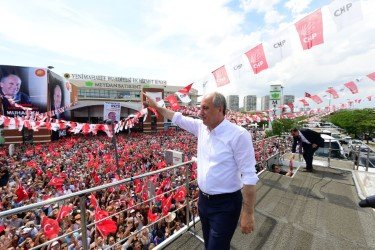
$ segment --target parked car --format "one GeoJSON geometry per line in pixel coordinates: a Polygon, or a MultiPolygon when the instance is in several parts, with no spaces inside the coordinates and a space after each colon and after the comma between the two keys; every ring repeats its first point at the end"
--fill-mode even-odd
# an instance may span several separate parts
{"type": "Polygon", "coordinates": [[[324,140],[324,147],[319,147],[317,151],[315,153],[316,156],[327,157],[329,156],[329,149],[331,145],[331,158],[345,159],[347,158],[345,154],[344,150],[341,145],[338,139],[336,139],[333,137],[325,134],[321,134],[321,136],[324,140]]]}
{"type": "Polygon", "coordinates": [[[355,149],[355,146],[359,146],[363,144],[364,143],[360,140],[352,139],[354,140],[350,140],[348,144],[349,151],[350,150],[355,149]]]}
{"type": "Polygon", "coordinates": [[[345,136],[339,139],[339,140],[341,144],[348,144],[350,140],[351,140],[353,139],[349,136],[345,136]]]}
{"type": "Polygon", "coordinates": [[[352,150],[349,153],[349,158],[356,161],[356,165],[364,167],[366,166],[367,158],[369,159],[369,168],[375,168],[375,152],[370,148],[367,145],[363,144],[364,145],[357,146],[352,150]],[[367,157],[367,154],[369,154],[369,157],[367,157]]]}

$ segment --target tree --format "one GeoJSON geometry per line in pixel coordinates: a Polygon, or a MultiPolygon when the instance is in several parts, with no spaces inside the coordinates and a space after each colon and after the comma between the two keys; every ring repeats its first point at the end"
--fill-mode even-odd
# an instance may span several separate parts
{"type": "Polygon", "coordinates": [[[334,124],[346,130],[350,134],[355,136],[353,137],[357,137],[360,135],[367,135],[367,137],[373,135],[375,131],[375,109],[363,109],[361,110],[342,110],[334,113],[329,116],[329,120],[334,124]]]}

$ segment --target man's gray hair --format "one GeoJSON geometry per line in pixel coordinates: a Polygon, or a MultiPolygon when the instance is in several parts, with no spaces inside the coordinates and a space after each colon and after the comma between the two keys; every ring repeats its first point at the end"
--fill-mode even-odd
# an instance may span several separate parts
{"type": "Polygon", "coordinates": [[[1,78],[0,82],[3,82],[4,83],[8,78],[13,77],[17,78],[20,82],[22,82],[21,78],[18,76],[14,74],[10,74],[1,78]]]}
{"type": "Polygon", "coordinates": [[[225,115],[227,106],[225,97],[220,93],[218,92],[214,92],[213,95],[213,103],[214,107],[222,107],[223,111],[223,115],[225,115]]]}

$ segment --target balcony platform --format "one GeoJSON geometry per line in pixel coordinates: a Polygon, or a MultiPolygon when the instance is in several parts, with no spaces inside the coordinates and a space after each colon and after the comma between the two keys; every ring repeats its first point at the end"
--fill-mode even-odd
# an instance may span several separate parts
{"type": "MultiPolygon", "coordinates": [[[[231,249],[366,249],[375,249],[375,211],[370,208],[362,208],[358,207],[359,198],[351,170],[342,169],[337,162],[331,162],[339,169],[314,166],[315,172],[309,173],[297,171],[293,178],[288,177],[266,171],[260,175],[260,180],[257,185],[257,199],[255,211],[256,229],[251,235],[243,235],[238,227],[231,243],[231,249]]],[[[204,249],[203,243],[189,233],[185,233],[164,249],[177,249],[181,250],[204,249]]],[[[196,229],[198,234],[202,237],[201,225],[197,222],[196,229]]]]}

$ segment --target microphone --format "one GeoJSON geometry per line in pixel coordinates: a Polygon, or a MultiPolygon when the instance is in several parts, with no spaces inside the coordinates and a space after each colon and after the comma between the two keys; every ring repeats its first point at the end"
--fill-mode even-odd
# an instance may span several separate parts
{"type": "Polygon", "coordinates": [[[359,204],[360,207],[368,207],[375,208],[375,195],[371,196],[370,196],[365,199],[360,201],[359,204]]]}

